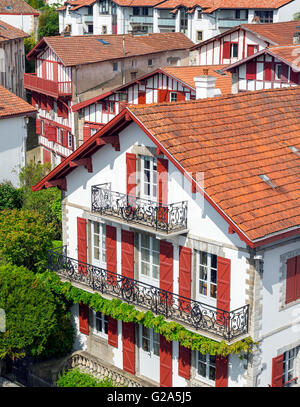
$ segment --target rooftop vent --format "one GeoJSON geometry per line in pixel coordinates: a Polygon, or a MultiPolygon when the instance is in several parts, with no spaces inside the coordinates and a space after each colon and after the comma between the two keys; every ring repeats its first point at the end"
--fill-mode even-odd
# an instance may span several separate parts
{"type": "Polygon", "coordinates": [[[293,146],[289,146],[289,147],[291,150],[291,151],[295,153],[300,157],[300,153],[299,149],[293,146]]]}
{"type": "Polygon", "coordinates": [[[104,45],[109,45],[111,44],[107,41],[103,39],[98,39],[98,41],[104,45]]]}
{"type": "Polygon", "coordinates": [[[293,44],[300,44],[300,32],[298,31],[299,32],[295,32],[293,36],[293,44]]]}
{"type": "Polygon", "coordinates": [[[267,175],[263,174],[258,176],[260,177],[259,178],[262,180],[274,189],[276,188],[276,186],[267,175]]]}

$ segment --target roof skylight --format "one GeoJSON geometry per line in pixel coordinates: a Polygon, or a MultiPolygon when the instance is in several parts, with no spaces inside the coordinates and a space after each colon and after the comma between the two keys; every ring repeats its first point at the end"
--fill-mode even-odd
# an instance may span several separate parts
{"type": "Polygon", "coordinates": [[[111,44],[107,41],[103,39],[98,39],[98,41],[102,43],[104,45],[109,45],[111,44]]]}
{"type": "Polygon", "coordinates": [[[299,149],[293,146],[289,146],[289,147],[291,150],[291,151],[295,153],[300,157],[300,153],[299,149]]]}
{"type": "Polygon", "coordinates": [[[258,177],[274,189],[276,188],[276,186],[268,176],[264,174],[260,174],[262,175],[258,175],[260,176],[258,177]]]}

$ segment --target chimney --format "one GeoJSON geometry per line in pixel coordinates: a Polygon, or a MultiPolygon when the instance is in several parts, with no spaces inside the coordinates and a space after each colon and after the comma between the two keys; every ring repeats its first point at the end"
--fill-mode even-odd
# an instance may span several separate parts
{"type": "Polygon", "coordinates": [[[295,32],[293,36],[293,44],[300,44],[300,32],[298,31],[299,32],[295,32]]]}
{"type": "Polygon", "coordinates": [[[220,95],[220,90],[215,88],[216,77],[208,75],[203,75],[195,77],[194,78],[195,85],[196,91],[196,99],[201,99],[218,96],[220,95]]]}

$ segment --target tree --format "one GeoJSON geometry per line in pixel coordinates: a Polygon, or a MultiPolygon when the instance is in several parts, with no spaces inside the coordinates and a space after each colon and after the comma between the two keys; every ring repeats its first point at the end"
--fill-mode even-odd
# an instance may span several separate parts
{"type": "Polygon", "coordinates": [[[59,35],[59,18],[58,13],[56,10],[56,6],[50,6],[46,4],[40,11],[39,22],[38,36],[39,40],[44,37],[49,36],[59,35]]]}
{"type": "Polygon", "coordinates": [[[74,332],[70,322],[70,315],[64,312],[60,298],[58,301],[45,279],[40,279],[32,272],[24,267],[17,267],[13,265],[0,266],[0,306],[5,312],[5,328],[4,332],[0,332],[0,360],[5,357],[16,358],[24,357],[26,355],[36,358],[43,358],[46,356],[61,356],[68,353],[72,348],[74,332]],[[61,316],[63,313],[67,322],[65,323],[66,327],[61,328],[61,316]],[[54,338],[57,342],[53,349],[48,345],[54,342],[54,338]],[[56,351],[59,346],[59,352],[56,351]],[[60,335],[56,335],[59,331],[60,335]]]}
{"type": "Polygon", "coordinates": [[[116,387],[111,380],[112,379],[107,378],[100,380],[94,377],[90,374],[80,371],[77,367],[64,372],[59,378],[56,383],[57,387],[116,387]]]}
{"type": "Polygon", "coordinates": [[[300,12],[298,12],[294,14],[293,17],[294,20],[300,20],[300,12]]]}
{"type": "Polygon", "coordinates": [[[35,272],[44,270],[47,264],[48,253],[52,246],[52,241],[55,237],[55,226],[51,223],[46,222],[42,215],[35,211],[23,210],[6,210],[0,211],[0,257],[4,262],[13,264],[17,266],[24,266],[35,272]]]}
{"type": "Polygon", "coordinates": [[[6,183],[1,185],[0,186],[0,210],[7,209],[17,209],[21,208],[22,204],[22,192],[18,189],[14,188],[10,183],[6,183]]]}

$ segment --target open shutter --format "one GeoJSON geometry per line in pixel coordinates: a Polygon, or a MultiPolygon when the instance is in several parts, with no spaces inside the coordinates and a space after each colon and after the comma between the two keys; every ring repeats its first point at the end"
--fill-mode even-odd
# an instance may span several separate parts
{"type": "Polygon", "coordinates": [[[296,257],[295,257],[288,259],[286,263],[286,271],[287,269],[286,278],[286,294],[285,303],[289,303],[295,300],[296,298],[296,278],[295,280],[296,272],[296,257]]]}
{"type": "Polygon", "coordinates": [[[251,56],[255,53],[256,47],[256,45],[248,44],[247,47],[247,57],[251,56]]]}
{"type": "Polygon", "coordinates": [[[117,254],[116,233],[116,228],[108,225],[106,225],[106,267],[108,271],[108,275],[107,276],[109,283],[114,284],[116,283],[117,279],[116,272],[117,274],[117,254]],[[114,274],[110,274],[109,272],[116,273],[114,274]]]}
{"type": "Polygon", "coordinates": [[[218,256],[217,261],[217,308],[219,308],[226,311],[230,311],[230,281],[231,267],[231,263],[230,259],[225,258],[218,256]]]}
{"type": "Polygon", "coordinates": [[[228,385],[228,356],[225,357],[218,355],[216,357],[216,371],[215,386],[218,387],[227,387],[228,385]]]}
{"type": "Polygon", "coordinates": [[[158,202],[166,205],[168,204],[168,159],[158,158],[157,161],[158,184],[158,202]]]}
{"type": "Polygon", "coordinates": [[[256,78],[256,63],[255,61],[251,61],[246,64],[246,79],[249,80],[255,80],[256,78]]]}
{"type": "Polygon", "coordinates": [[[124,370],[134,375],[135,375],[135,328],[134,323],[129,322],[127,323],[122,321],[122,330],[123,352],[123,370],[124,370]]]}
{"type": "MultiPolygon", "coordinates": [[[[171,243],[161,240],[160,243],[160,267],[159,271],[160,277],[160,289],[165,290],[172,293],[173,291],[173,246],[171,243]]],[[[161,295],[161,300],[164,304],[167,300],[168,305],[172,303],[172,295],[168,293],[166,295],[165,293],[161,295]]]]}
{"type": "Polygon", "coordinates": [[[108,344],[117,348],[118,348],[118,321],[109,316],[108,317],[108,344]]]}
{"type": "Polygon", "coordinates": [[[160,387],[172,387],[172,342],[168,342],[165,338],[164,336],[160,335],[160,387]]]}
{"type": "Polygon", "coordinates": [[[191,350],[180,345],[179,346],[179,351],[178,370],[178,375],[185,378],[189,380],[191,376],[190,372],[191,366],[191,350]]]}
{"type": "Polygon", "coordinates": [[[267,81],[271,81],[272,79],[272,63],[270,62],[265,62],[264,65],[264,80],[267,81]]]}
{"type": "Polygon", "coordinates": [[[87,251],[87,243],[86,222],[87,224],[86,219],[81,218],[77,216],[77,237],[78,259],[78,271],[82,273],[86,273],[87,251]]]}
{"type": "Polygon", "coordinates": [[[123,230],[121,232],[121,237],[122,243],[121,241],[122,255],[122,275],[133,279],[134,277],[134,232],[123,230]]]}
{"type": "Polygon", "coordinates": [[[229,42],[223,42],[223,59],[230,59],[230,51],[231,43],[229,42]]]}
{"type": "Polygon", "coordinates": [[[130,195],[136,196],[136,154],[126,153],[126,158],[127,178],[127,194],[130,195]]]}
{"type": "Polygon", "coordinates": [[[188,298],[188,300],[185,299],[180,301],[180,308],[184,311],[189,312],[190,305],[191,291],[191,262],[192,250],[189,248],[179,246],[179,295],[188,298]]]}
{"type": "Polygon", "coordinates": [[[84,126],[83,129],[83,142],[84,142],[90,138],[91,136],[91,130],[89,126],[84,126]]]}
{"type": "Polygon", "coordinates": [[[80,332],[84,334],[89,335],[89,308],[86,304],[80,303],[79,304],[79,328],[80,332]]]}
{"type": "Polygon", "coordinates": [[[43,163],[51,163],[51,153],[50,151],[43,148],[43,163]]]}
{"type": "Polygon", "coordinates": [[[272,359],[272,387],[282,387],[283,381],[283,354],[272,359]]]}
{"type": "Polygon", "coordinates": [[[290,82],[294,84],[299,84],[299,72],[295,72],[291,67],[290,70],[290,82]]]}
{"type": "Polygon", "coordinates": [[[159,89],[158,92],[158,103],[160,103],[168,101],[168,90],[164,89],[159,89]]]}
{"type": "Polygon", "coordinates": [[[42,124],[40,119],[36,119],[36,134],[41,135],[42,131],[42,124]]]}

